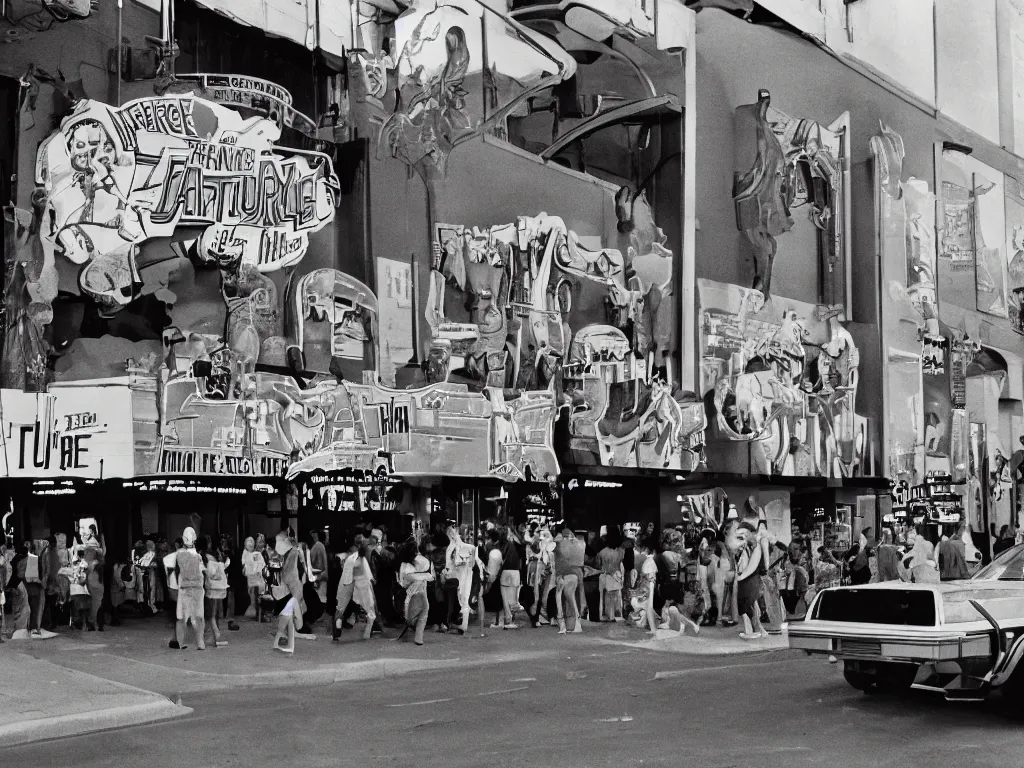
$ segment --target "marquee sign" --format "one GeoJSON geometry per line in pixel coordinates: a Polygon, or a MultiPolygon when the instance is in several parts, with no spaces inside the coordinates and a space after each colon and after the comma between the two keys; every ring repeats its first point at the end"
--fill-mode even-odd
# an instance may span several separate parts
{"type": "MultiPolygon", "coordinates": [[[[136,99],[119,108],[84,99],[56,132],[39,147],[35,180],[47,195],[41,237],[50,270],[57,254],[81,266],[79,288],[98,303],[106,314],[113,314],[139,296],[141,283],[135,259],[138,245],[153,238],[170,236],[181,226],[205,227],[196,256],[226,269],[248,263],[267,273],[296,264],[306,252],[309,236],[332,221],[340,187],[330,159],[324,154],[275,147],[282,129],[264,117],[243,118],[238,112],[188,94],[136,99]]],[[[51,277],[42,274],[38,283],[45,284],[51,277]]],[[[282,95],[268,92],[268,99],[282,95]]]]}

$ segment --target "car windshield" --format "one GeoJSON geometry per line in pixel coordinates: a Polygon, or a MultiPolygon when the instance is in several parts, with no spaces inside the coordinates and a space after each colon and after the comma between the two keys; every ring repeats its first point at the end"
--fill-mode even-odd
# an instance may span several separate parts
{"type": "Polygon", "coordinates": [[[980,570],[971,578],[974,580],[1024,581],[1024,544],[1014,546],[999,554],[991,563],[980,570]]]}

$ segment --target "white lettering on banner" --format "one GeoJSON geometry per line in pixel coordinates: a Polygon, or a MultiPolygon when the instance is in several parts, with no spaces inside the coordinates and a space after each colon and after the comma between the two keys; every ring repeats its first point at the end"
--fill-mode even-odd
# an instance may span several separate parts
{"type": "Polygon", "coordinates": [[[387,434],[405,434],[409,433],[409,413],[407,405],[396,405],[393,402],[385,404],[378,404],[380,417],[381,431],[382,435],[387,434]]]}
{"type": "Polygon", "coordinates": [[[43,395],[12,390],[2,390],[2,439],[9,477],[130,477],[134,472],[134,452],[130,392],[128,387],[92,387],[59,388],[43,395]]]}
{"type": "Polygon", "coordinates": [[[287,458],[268,455],[259,455],[251,457],[211,450],[192,448],[165,447],[162,451],[159,467],[160,474],[242,476],[277,477],[284,474],[289,463],[287,458]]]}

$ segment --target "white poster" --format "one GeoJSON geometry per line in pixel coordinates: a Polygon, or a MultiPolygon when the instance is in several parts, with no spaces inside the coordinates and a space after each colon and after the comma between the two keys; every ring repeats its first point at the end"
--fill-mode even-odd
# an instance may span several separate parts
{"type": "Polygon", "coordinates": [[[28,478],[130,478],[134,473],[134,447],[130,388],[126,385],[59,387],[48,393],[30,393],[7,389],[0,390],[0,409],[6,476],[28,478]]]}
{"type": "Polygon", "coordinates": [[[393,386],[393,370],[404,365],[413,357],[413,289],[411,264],[385,258],[377,258],[377,280],[380,370],[385,384],[393,386]]]}

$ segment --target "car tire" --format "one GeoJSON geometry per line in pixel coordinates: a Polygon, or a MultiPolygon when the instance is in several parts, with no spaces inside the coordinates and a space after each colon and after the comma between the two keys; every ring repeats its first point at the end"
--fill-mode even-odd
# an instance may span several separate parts
{"type": "Polygon", "coordinates": [[[918,670],[917,665],[883,662],[867,665],[863,665],[856,662],[846,661],[844,665],[844,677],[849,684],[856,689],[871,694],[887,694],[898,693],[909,689],[913,684],[916,678],[918,670]]]}
{"type": "Polygon", "coordinates": [[[844,677],[849,685],[857,690],[865,692],[874,685],[874,676],[860,671],[853,667],[849,661],[844,664],[844,677]]]}

